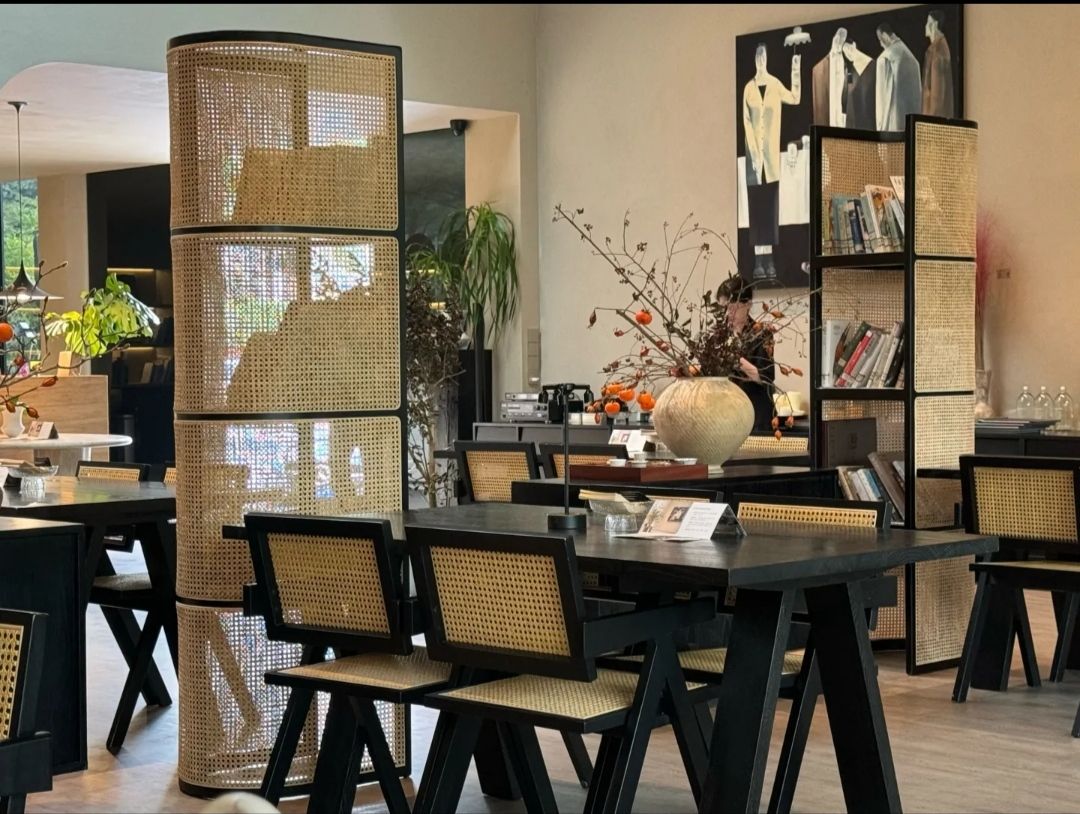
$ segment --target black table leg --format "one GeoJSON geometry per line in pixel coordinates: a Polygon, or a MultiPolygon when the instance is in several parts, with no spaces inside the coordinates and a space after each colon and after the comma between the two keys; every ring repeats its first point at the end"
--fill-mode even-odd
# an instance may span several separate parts
{"type": "Polygon", "coordinates": [[[151,583],[160,602],[163,631],[166,637],[174,667],[178,668],[178,636],[176,606],[176,553],[174,529],[164,517],[155,521],[139,523],[136,527],[136,532],[141,543],[151,583]]]}
{"type": "Polygon", "coordinates": [[[794,590],[765,592],[739,588],[709,755],[709,769],[700,806],[701,812],[759,812],[766,765],[794,599],[794,590]]]}
{"type": "Polygon", "coordinates": [[[900,812],[901,805],[877,678],[860,592],[857,582],[809,589],[805,593],[818,660],[822,687],[847,808],[851,812],[900,812]]]}

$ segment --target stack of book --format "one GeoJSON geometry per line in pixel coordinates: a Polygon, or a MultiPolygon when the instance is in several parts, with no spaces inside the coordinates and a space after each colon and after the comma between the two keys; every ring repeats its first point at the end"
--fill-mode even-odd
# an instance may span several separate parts
{"type": "Polygon", "coordinates": [[[856,194],[833,195],[830,201],[829,217],[825,224],[825,234],[823,238],[823,254],[852,254],[898,252],[903,250],[904,230],[904,176],[891,176],[891,186],[867,184],[863,192],[856,194]]]}
{"type": "Polygon", "coordinates": [[[892,504],[894,517],[903,522],[904,517],[905,495],[905,481],[904,462],[900,454],[872,452],[867,456],[871,467],[859,467],[851,466],[838,468],[839,484],[844,495],[848,500],[879,502],[884,501],[892,504]]]}
{"type": "Polygon", "coordinates": [[[889,328],[878,327],[863,321],[825,320],[822,331],[822,376],[821,387],[849,388],[894,388],[903,386],[903,372],[905,327],[903,320],[898,320],[889,328]]]}

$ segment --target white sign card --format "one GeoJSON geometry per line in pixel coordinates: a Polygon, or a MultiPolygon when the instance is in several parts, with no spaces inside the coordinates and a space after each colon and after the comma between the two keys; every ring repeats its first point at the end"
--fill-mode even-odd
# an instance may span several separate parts
{"type": "Polygon", "coordinates": [[[38,439],[48,439],[57,438],[58,434],[52,421],[44,421],[36,418],[30,425],[27,431],[28,437],[38,439]]]}
{"type": "Polygon", "coordinates": [[[645,446],[647,439],[644,432],[639,429],[614,429],[609,438],[609,445],[625,445],[628,455],[632,456],[636,453],[644,452],[645,446]]]}
{"type": "Polygon", "coordinates": [[[731,525],[740,535],[744,532],[729,504],[681,499],[659,499],[654,502],[637,533],[620,535],[629,538],[680,541],[710,539],[720,524],[731,525]]]}

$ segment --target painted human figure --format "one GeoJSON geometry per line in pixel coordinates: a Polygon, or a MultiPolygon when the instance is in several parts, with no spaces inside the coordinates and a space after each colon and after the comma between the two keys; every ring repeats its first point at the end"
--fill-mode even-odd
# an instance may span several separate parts
{"type": "Polygon", "coordinates": [[[846,127],[845,117],[848,90],[851,77],[851,71],[844,56],[843,49],[848,33],[846,28],[840,26],[834,34],[829,53],[813,67],[811,77],[812,107],[812,124],[846,127]]]}
{"type": "Polygon", "coordinates": [[[942,117],[952,117],[956,115],[954,104],[954,91],[950,48],[941,27],[945,15],[939,10],[932,10],[928,15],[925,30],[929,42],[923,66],[922,81],[922,110],[924,114],[942,117]]]}
{"type": "Polygon", "coordinates": [[[905,128],[907,115],[920,112],[922,108],[921,76],[919,63],[913,54],[888,23],[881,23],[876,30],[883,51],[877,59],[876,88],[876,122],[878,131],[899,131],[905,128]]]}
{"type": "Polygon", "coordinates": [[[755,49],[755,75],[744,87],[742,106],[747,161],[746,176],[750,239],[755,254],[754,279],[777,279],[772,249],[779,243],[779,199],[781,112],[783,105],[799,105],[801,98],[801,62],[798,54],[792,57],[790,90],[767,70],[767,46],[760,42],[755,49]]]}
{"type": "Polygon", "coordinates": [[[781,160],[781,172],[779,194],[779,225],[805,224],[809,222],[809,152],[808,145],[809,137],[805,136],[806,143],[801,150],[797,141],[789,142],[781,160]]]}
{"type": "Polygon", "coordinates": [[[854,41],[849,41],[843,45],[844,55],[852,65],[855,76],[847,98],[847,126],[852,128],[871,130],[877,129],[876,100],[877,62],[858,48],[854,41]]]}

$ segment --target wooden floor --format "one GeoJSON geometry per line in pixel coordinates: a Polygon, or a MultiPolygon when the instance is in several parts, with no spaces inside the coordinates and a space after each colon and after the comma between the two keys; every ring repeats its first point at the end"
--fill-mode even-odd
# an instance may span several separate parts
{"type": "MultiPolygon", "coordinates": [[[[879,655],[881,685],[903,806],[908,812],[985,811],[1080,811],[1080,740],[1069,737],[1080,694],[1080,673],[1071,673],[1063,684],[1027,689],[1017,661],[1008,694],[973,691],[968,704],[956,705],[950,699],[954,671],[909,678],[898,654],[879,655]]],[[[140,708],[122,754],[114,758],[103,747],[124,674],[124,665],[98,609],[91,609],[88,617],[89,771],[58,777],[53,792],[29,798],[29,812],[198,812],[204,803],[180,794],[176,779],[177,708],[149,712],[140,708]]],[[[693,811],[693,807],[670,728],[653,734],[634,810],[645,812],[693,811]]],[[[825,711],[819,706],[795,802],[797,811],[842,811],[843,804],[825,711]]],[[[558,734],[540,733],[561,810],[582,810],[585,793],[576,783],[558,734]]],[[[1047,594],[1028,594],[1032,623],[1044,676],[1048,669],[1055,633],[1047,594]]],[[[524,811],[521,805],[488,800],[480,794],[473,778],[467,785],[460,808],[463,812],[524,811]]],[[[414,765],[419,776],[435,716],[419,708],[414,713],[414,765]]],[[[373,786],[360,789],[355,800],[359,811],[382,811],[378,788],[373,786]]],[[[770,757],[775,760],[786,715],[786,701],[781,704],[770,757]]],[[[304,812],[306,799],[283,802],[283,811],[304,812]]],[[[158,655],[159,666],[168,664],[163,647],[158,655]]],[[[174,690],[172,670],[164,671],[174,690]]],[[[596,740],[588,744],[595,754],[596,740]]]]}

